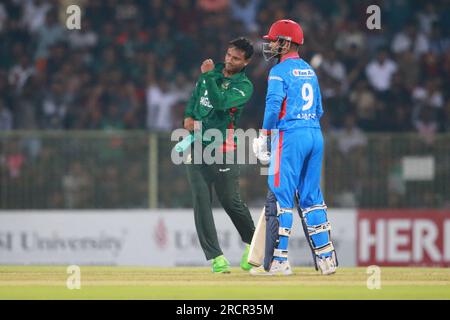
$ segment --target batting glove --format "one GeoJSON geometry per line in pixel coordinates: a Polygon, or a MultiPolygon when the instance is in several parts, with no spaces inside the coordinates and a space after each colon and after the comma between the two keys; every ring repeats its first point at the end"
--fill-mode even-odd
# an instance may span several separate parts
{"type": "Polygon", "coordinates": [[[267,162],[270,160],[270,154],[271,154],[268,150],[268,146],[267,135],[260,135],[259,137],[254,139],[253,142],[253,151],[255,155],[260,161],[267,162]]]}

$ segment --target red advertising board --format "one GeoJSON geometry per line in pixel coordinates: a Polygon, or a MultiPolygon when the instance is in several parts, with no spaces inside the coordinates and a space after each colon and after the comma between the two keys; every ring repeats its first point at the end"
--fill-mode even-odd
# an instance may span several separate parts
{"type": "Polygon", "coordinates": [[[362,266],[374,265],[385,266],[435,266],[446,267],[450,266],[450,211],[434,210],[413,210],[358,210],[357,219],[357,243],[356,247],[357,265],[362,266]]]}

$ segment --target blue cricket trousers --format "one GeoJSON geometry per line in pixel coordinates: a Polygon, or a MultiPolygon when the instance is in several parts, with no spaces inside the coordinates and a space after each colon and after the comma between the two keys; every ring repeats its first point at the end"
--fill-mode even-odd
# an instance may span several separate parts
{"type": "Polygon", "coordinates": [[[320,188],[320,182],[322,166],[323,150],[323,136],[320,128],[298,128],[286,131],[280,131],[276,134],[272,136],[271,149],[271,157],[268,181],[269,187],[275,195],[281,208],[294,208],[294,197],[297,190],[300,198],[300,207],[304,209],[316,205],[323,204],[324,200],[320,188]]]}

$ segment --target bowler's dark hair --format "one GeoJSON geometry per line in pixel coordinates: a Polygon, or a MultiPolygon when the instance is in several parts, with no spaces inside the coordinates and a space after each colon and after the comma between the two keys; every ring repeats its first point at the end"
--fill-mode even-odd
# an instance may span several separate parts
{"type": "Polygon", "coordinates": [[[244,52],[245,59],[247,60],[252,56],[254,51],[253,46],[253,45],[248,39],[243,37],[239,37],[229,42],[229,45],[234,47],[244,52]]]}

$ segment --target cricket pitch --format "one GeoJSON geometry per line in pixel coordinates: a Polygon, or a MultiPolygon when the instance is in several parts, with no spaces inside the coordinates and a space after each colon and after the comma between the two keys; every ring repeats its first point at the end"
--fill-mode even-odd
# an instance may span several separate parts
{"type": "Polygon", "coordinates": [[[381,267],[380,282],[380,289],[369,289],[366,282],[371,275],[366,273],[366,268],[338,268],[336,275],[322,276],[312,268],[294,268],[295,275],[289,276],[254,276],[235,267],[230,274],[213,274],[208,267],[184,267],[162,268],[140,267],[104,267],[80,266],[80,289],[67,289],[67,280],[70,276],[64,266],[0,266],[0,299],[53,299],[118,299],[185,300],[207,299],[220,300],[239,300],[243,299],[256,300],[315,299],[319,300],[328,299],[450,299],[450,268],[403,268],[381,267]]]}

